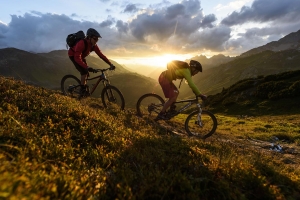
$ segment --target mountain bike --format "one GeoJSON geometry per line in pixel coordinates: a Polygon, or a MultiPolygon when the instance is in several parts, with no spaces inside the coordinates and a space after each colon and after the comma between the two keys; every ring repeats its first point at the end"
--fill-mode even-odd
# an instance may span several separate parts
{"type": "Polygon", "coordinates": [[[81,82],[76,76],[72,75],[66,75],[62,78],[61,83],[61,89],[63,94],[72,97],[79,99],[90,96],[94,93],[100,82],[102,82],[104,87],[101,92],[101,100],[105,108],[110,107],[113,105],[117,105],[119,107],[123,110],[125,106],[125,101],[123,95],[119,90],[119,89],[112,85],[110,85],[110,82],[104,72],[110,69],[111,68],[106,68],[108,69],[95,69],[94,73],[102,72],[101,73],[101,74],[95,77],[91,78],[87,77],[87,84],[86,91],[82,94],[81,87],[81,82]],[[96,83],[92,85],[92,88],[89,88],[88,83],[89,81],[97,79],[96,83]]]}
{"type": "MultiPolygon", "coordinates": [[[[169,120],[174,117],[186,110],[193,105],[197,105],[197,110],[193,111],[187,116],[184,124],[186,132],[191,136],[196,136],[204,139],[209,137],[216,131],[217,127],[217,120],[214,114],[208,111],[204,110],[199,102],[199,96],[194,99],[182,100],[174,102],[173,106],[180,103],[187,103],[178,110],[173,110],[169,109],[166,114],[166,118],[168,118],[164,120],[169,120]]],[[[155,119],[160,112],[163,107],[165,102],[163,98],[157,94],[151,93],[147,93],[149,94],[145,94],[138,99],[136,106],[138,116],[142,117],[146,117],[151,120],[158,121],[155,119]]]]}

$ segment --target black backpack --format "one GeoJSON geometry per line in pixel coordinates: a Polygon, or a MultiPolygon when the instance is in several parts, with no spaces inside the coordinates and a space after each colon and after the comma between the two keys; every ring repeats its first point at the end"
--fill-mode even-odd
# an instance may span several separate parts
{"type": "Polygon", "coordinates": [[[81,30],[75,33],[69,34],[66,39],[66,42],[69,48],[74,47],[77,43],[78,42],[83,39],[85,38],[85,33],[81,30]]]}
{"type": "MultiPolygon", "coordinates": [[[[83,39],[85,38],[85,33],[81,30],[75,33],[69,34],[66,39],[67,47],[68,50],[68,47],[71,48],[75,46],[80,40],[84,40],[84,41],[85,45],[85,48],[83,52],[85,52],[87,48],[87,44],[88,45],[86,40],[83,39]]],[[[91,51],[94,51],[94,47],[93,47],[91,51]]]]}

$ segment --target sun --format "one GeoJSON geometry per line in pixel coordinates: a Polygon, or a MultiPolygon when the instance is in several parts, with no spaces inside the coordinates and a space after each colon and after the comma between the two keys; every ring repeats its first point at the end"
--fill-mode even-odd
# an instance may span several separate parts
{"type": "Polygon", "coordinates": [[[173,60],[181,60],[183,61],[191,57],[191,55],[172,54],[171,54],[164,54],[160,56],[157,56],[141,58],[142,59],[149,65],[159,67],[164,67],[168,64],[167,63],[173,60]]]}
{"type": "Polygon", "coordinates": [[[173,60],[180,60],[180,58],[177,58],[179,57],[173,54],[163,54],[165,55],[157,56],[149,58],[149,62],[151,59],[151,62],[149,64],[151,63],[152,65],[157,66],[166,66],[168,62],[172,61],[173,60]]]}
{"type": "Polygon", "coordinates": [[[117,62],[132,68],[140,66],[146,66],[153,67],[158,68],[156,67],[166,68],[167,63],[173,60],[179,60],[184,61],[191,58],[193,56],[189,54],[163,54],[158,56],[154,56],[134,57],[126,57],[128,58],[120,57],[116,57],[112,60],[114,60],[117,62]]]}

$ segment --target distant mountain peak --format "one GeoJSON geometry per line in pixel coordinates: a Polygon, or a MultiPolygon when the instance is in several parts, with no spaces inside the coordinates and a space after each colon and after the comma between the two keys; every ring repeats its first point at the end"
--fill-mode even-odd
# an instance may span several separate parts
{"type": "Polygon", "coordinates": [[[231,61],[235,59],[235,57],[226,56],[222,54],[217,54],[219,55],[215,55],[209,58],[203,55],[196,56],[191,58],[190,60],[194,60],[198,61],[202,64],[204,69],[207,69],[215,67],[220,65],[231,61]]]}
{"type": "Polygon", "coordinates": [[[296,31],[298,32],[293,32],[280,39],[277,41],[273,41],[262,46],[254,48],[240,55],[242,57],[246,57],[252,55],[268,50],[276,52],[285,50],[292,49],[300,50],[300,30],[296,31]]]}

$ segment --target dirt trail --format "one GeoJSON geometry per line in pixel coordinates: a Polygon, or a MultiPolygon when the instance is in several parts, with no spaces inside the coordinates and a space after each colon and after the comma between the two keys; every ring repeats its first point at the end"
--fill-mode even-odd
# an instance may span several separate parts
{"type": "MultiPolygon", "coordinates": [[[[276,137],[273,142],[264,141],[251,138],[240,138],[223,134],[219,134],[217,130],[215,134],[204,140],[207,142],[219,141],[220,142],[232,143],[234,145],[244,149],[246,148],[251,149],[257,151],[262,151],[276,157],[277,159],[286,164],[292,166],[296,168],[300,168],[300,147],[294,144],[290,144],[283,141],[276,140],[276,137]]],[[[171,125],[167,122],[159,122],[158,126],[165,129],[169,132],[177,136],[184,137],[189,137],[185,131],[186,130],[171,125]]]]}

